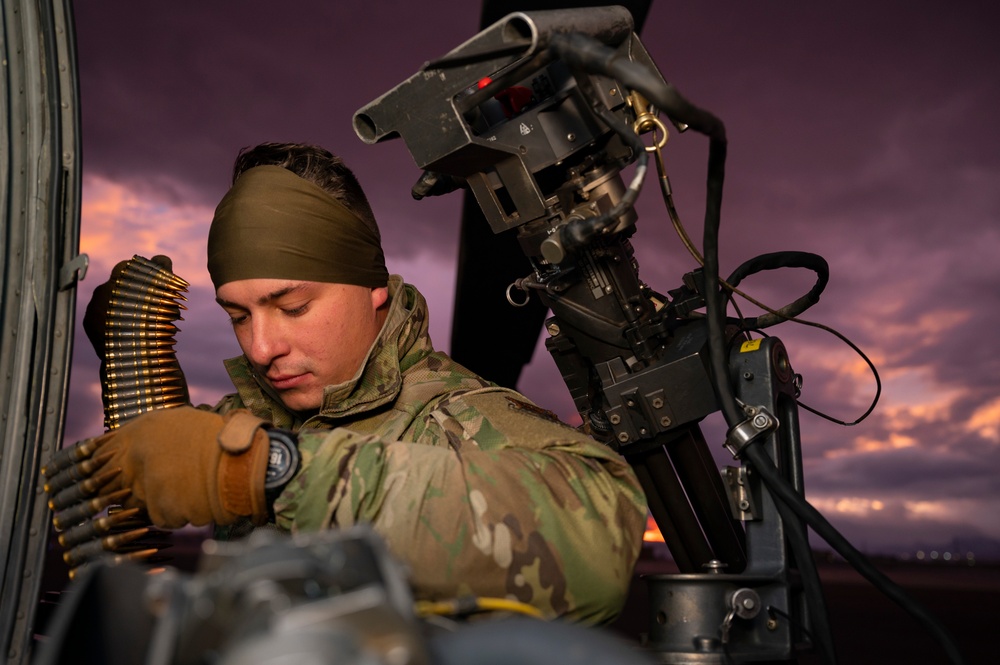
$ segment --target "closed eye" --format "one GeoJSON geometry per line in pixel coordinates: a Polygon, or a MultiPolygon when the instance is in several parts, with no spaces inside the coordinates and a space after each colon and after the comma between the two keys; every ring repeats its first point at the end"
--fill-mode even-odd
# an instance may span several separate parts
{"type": "Polygon", "coordinates": [[[308,309],[309,304],[308,302],[299,306],[290,308],[282,308],[281,311],[288,316],[295,317],[303,315],[308,309]]]}

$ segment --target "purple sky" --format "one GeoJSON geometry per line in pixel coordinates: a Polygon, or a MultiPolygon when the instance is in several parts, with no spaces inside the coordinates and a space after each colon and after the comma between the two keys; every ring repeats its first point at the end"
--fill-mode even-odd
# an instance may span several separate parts
{"type": "MultiPolygon", "coordinates": [[[[730,138],[721,243],[722,273],[759,253],[797,249],[822,254],[831,265],[831,284],[806,318],[835,327],[868,352],[880,369],[885,389],[877,411],[860,425],[846,429],[802,413],[807,496],[859,546],[870,551],[913,551],[924,548],[1000,541],[1000,357],[996,352],[1000,314],[1000,141],[993,125],[1000,107],[1000,50],[996,45],[997,9],[986,1],[955,3],[944,13],[938,3],[904,1],[815,3],[781,0],[711,4],[654,1],[642,38],[662,72],[687,98],[723,118],[730,138]]],[[[413,202],[408,190],[419,174],[401,141],[368,147],[355,137],[350,121],[356,110],[477,32],[478,2],[381,2],[376,19],[368,2],[139,3],[119,0],[76,4],[84,151],[82,246],[92,263],[81,289],[79,313],[115,263],[133,254],[167,253],[193,286],[177,349],[196,402],[213,402],[230,388],[220,360],[238,353],[224,314],[215,304],[204,266],[205,237],[214,207],[227,188],[232,160],[240,148],[266,140],[318,142],[343,156],[365,186],[381,224],[389,268],[421,287],[431,304],[431,333],[441,349],[448,345],[461,196],[413,202]]],[[[803,401],[850,422],[864,411],[874,392],[873,380],[858,357],[828,333],[785,323],[768,331],[783,338],[804,384],[803,401]]],[[[695,266],[671,232],[652,178],[639,205],[639,231],[634,241],[644,280],[664,292],[695,266]]],[[[707,140],[694,134],[672,136],[665,153],[682,218],[700,245],[707,140]]],[[[72,440],[96,434],[103,428],[95,357],[81,331],[76,346],[67,435],[72,440]]],[[[535,400],[571,420],[573,408],[547,354],[541,346],[519,387],[535,400]]],[[[742,287],[770,304],[783,305],[812,286],[811,273],[785,271],[747,280],[742,287]]],[[[707,422],[705,432],[717,437],[718,423],[707,422]]]]}

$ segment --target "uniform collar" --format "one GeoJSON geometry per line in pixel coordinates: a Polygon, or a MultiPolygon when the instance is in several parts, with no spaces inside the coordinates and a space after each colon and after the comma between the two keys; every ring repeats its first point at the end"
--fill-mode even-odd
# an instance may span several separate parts
{"type": "MultiPolygon", "coordinates": [[[[433,351],[428,334],[428,313],[425,299],[414,286],[404,283],[399,275],[391,275],[388,284],[390,305],[384,325],[355,376],[342,383],[328,386],[324,389],[323,404],[317,416],[339,418],[372,410],[393,401],[401,389],[403,372],[414,363],[433,351]]],[[[302,423],[303,417],[284,408],[274,391],[254,371],[244,355],[224,361],[225,365],[244,404],[253,410],[253,405],[261,405],[268,414],[257,414],[269,418],[274,424],[291,419],[292,423],[302,423]]]]}

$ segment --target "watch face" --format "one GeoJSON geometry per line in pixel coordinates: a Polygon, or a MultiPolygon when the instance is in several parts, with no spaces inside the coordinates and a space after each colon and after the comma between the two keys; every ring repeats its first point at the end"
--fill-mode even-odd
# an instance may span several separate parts
{"type": "Polygon", "coordinates": [[[268,433],[270,438],[270,446],[268,464],[265,479],[265,489],[275,489],[283,487],[294,475],[298,467],[299,455],[294,439],[286,433],[271,429],[268,433]]]}

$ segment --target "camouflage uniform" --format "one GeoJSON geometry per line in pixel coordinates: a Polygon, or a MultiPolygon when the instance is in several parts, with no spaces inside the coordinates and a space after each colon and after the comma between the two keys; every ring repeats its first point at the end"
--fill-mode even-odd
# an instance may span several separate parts
{"type": "Polygon", "coordinates": [[[611,620],[622,607],[641,542],[646,512],[644,497],[629,465],[614,452],[564,424],[517,393],[484,381],[433,348],[427,332],[427,303],[414,287],[393,276],[390,280],[390,308],[384,328],[357,376],[348,382],[326,388],[321,411],[303,421],[264,389],[243,356],[225,362],[238,393],[226,397],[214,408],[220,412],[243,407],[279,427],[298,431],[302,468],[274,504],[275,524],[284,531],[310,531],[367,521],[385,538],[391,551],[408,566],[416,598],[434,600],[466,595],[513,598],[536,606],[549,615],[563,615],[589,623],[611,620]]]}

